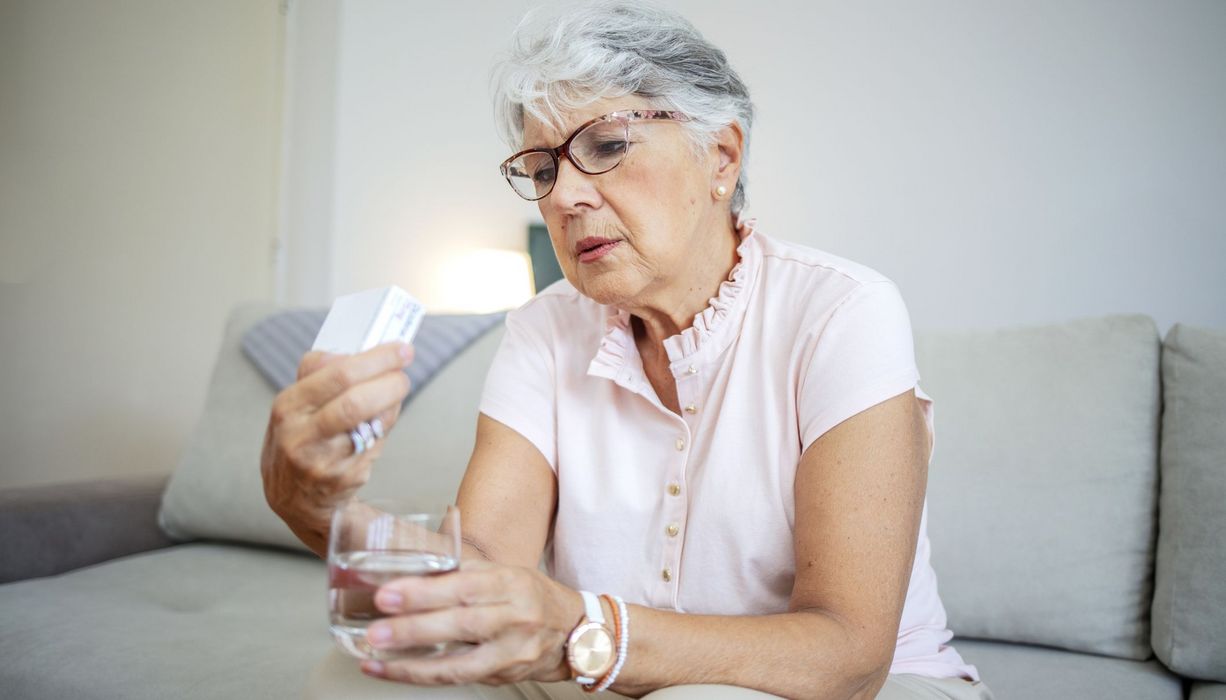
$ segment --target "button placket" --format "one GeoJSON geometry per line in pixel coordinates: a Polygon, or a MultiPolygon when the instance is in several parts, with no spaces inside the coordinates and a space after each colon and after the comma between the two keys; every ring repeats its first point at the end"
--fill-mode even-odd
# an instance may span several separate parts
{"type": "Polygon", "coordinates": [[[690,365],[677,379],[678,400],[682,407],[681,417],[692,427],[691,418],[698,413],[698,404],[696,398],[697,369],[695,365],[690,365]],[[696,371],[690,373],[691,369],[696,371]]]}
{"type": "MultiPolygon", "coordinates": [[[[664,496],[665,502],[663,512],[664,516],[660,535],[663,540],[660,583],[666,588],[662,593],[669,602],[675,598],[674,582],[680,565],[681,525],[686,519],[687,500],[683,496],[682,480],[684,476],[687,455],[681,455],[679,459],[679,472],[674,480],[667,483],[664,496]]],[[[679,449],[685,450],[679,444],[683,441],[678,438],[679,449]]]]}
{"type": "Polygon", "coordinates": [[[700,379],[697,361],[690,361],[674,369],[678,401],[681,406],[680,421],[685,427],[685,434],[676,436],[673,446],[679,454],[678,466],[673,480],[667,483],[662,531],[664,559],[661,565],[658,581],[667,605],[675,605],[678,593],[677,582],[681,563],[680,556],[683,539],[683,528],[688,516],[688,498],[683,495],[683,490],[689,458],[693,447],[693,431],[696,425],[692,420],[697,414],[700,379]]]}
{"type": "Polygon", "coordinates": [[[683,431],[675,436],[673,446],[677,453],[674,464],[672,478],[665,486],[663,517],[660,536],[664,539],[662,550],[663,554],[658,582],[661,587],[661,594],[666,605],[674,605],[676,597],[676,582],[680,565],[681,527],[687,516],[688,501],[683,496],[683,485],[686,474],[686,469],[692,449],[692,442],[689,425],[682,418],[680,422],[683,431]]]}

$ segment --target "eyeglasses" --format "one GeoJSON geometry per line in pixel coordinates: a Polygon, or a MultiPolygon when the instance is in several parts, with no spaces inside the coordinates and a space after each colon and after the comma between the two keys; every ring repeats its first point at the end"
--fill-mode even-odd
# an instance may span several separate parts
{"type": "Polygon", "coordinates": [[[689,117],[680,112],[653,110],[633,110],[615,112],[590,120],[577,128],[566,141],[556,148],[540,148],[524,150],[510,157],[500,165],[500,171],[515,192],[526,200],[535,201],[542,199],[551,192],[555,184],[561,157],[565,156],[579,171],[592,175],[605,173],[619,166],[629,149],[629,122],[641,120],[663,120],[688,121],[689,117]]]}

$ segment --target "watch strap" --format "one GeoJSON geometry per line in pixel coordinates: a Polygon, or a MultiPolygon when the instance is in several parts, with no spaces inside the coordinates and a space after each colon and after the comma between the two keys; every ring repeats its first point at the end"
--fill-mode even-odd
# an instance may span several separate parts
{"type": "MultiPolygon", "coordinates": [[[[585,620],[580,622],[580,626],[586,622],[594,622],[603,625],[605,622],[602,609],[599,598],[591,592],[587,591],[579,591],[584,603],[585,611],[585,620]]],[[[578,675],[574,680],[581,685],[586,686],[592,686],[597,683],[599,679],[582,675],[578,675]]]]}
{"type": "Polygon", "coordinates": [[[594,594],[588,591],[580,591],[584,603],[586,616],[588,620],[601,624],[605,624],[602,608],[598,597],[594,594]]]}

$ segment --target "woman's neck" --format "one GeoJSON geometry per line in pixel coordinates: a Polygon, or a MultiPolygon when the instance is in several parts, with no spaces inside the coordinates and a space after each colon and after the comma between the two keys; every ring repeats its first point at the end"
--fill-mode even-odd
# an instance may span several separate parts
{"type": "Polygon", "coordinates": [[[738,261],[737,247],[739,243],[739,236],[730,218],[725,218],[722,232],[716,235],[712,245],[701,247],[700,254],[694,257],[664,289],[639,305],[626,309],[631,315],[632,327],[644,361],[648,361],[645,350],[663,355],[663,341],[692,326],[695,316],[708,306],[710,299],[717,296],[720,287],[738,261]]]}

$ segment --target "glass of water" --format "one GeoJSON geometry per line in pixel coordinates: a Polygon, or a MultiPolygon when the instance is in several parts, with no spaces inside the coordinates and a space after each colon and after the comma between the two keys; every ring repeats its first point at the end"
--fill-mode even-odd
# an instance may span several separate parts
{"type": "Polygon", "coordinates": [[[377,649],[368,644],[366,629],[375,620],[390,616],[376,607],[373,597],[381,585],[400,577],[441,575],[459,568],[461,549],[459,509],[452,505],[430,507],[405,499],[352,499],[335,509],[332,516],[328,550],[330,631],[341,647],[356,658],[376,660],[442,655],[470,645],[462,643],[446,643],[413,648],[377,649]]]}

